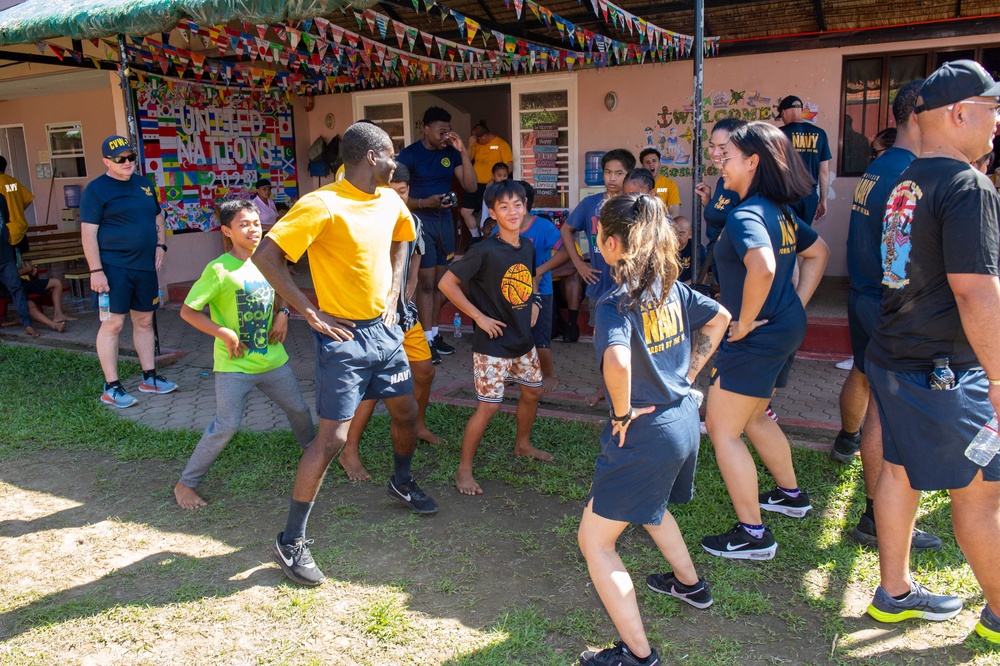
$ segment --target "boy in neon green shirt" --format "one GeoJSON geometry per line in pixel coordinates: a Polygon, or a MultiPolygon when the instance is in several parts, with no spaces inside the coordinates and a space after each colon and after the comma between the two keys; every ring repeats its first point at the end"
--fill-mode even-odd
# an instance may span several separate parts
{"type": "Polygon", "coordinates": [[[214,461],[238,430],[249,393],[256,386],[285,411],[296,439],[304,449],[315,435],[311,413],[300,392],[282,343],[287,332],[289,311],[250,259],[262,236],[260,217],[251,201],[237,200],[223,203],[219,208],[222,234],[233,249],[207,265],[201,277],[192,287],[181,310],[181,317],[197,329],[216,338],[214,345],[214,365],[217,401],[217,416],[205,431],[174,490],[176,502],[184,509],[197,509],[207,504],[194,490],[214,461]],[[209,305],[210,316],[201,311],[209,305]]]}

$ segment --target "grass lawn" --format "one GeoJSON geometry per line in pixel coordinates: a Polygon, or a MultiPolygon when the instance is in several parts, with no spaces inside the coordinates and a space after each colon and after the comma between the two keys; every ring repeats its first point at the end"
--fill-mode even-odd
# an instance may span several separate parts
{"type": "MultiPolygon", "coordinates": [[[[220,457],[202,487],[210,504],[198,512],[181,512],[169,492],[201,433],[155,430],[121,417],[94,399],[101,372],[93,356],[0,344],[0,634],[0,663],[229,664],[574,664],[581,649],[609,644],[616,636],[592,588],[575,536],[596,456],[599,426],[539,418],[532,435],[535,444],[556,454],[555,465],[513,458],[514,419],[502,414],[489,428],[475,470],[487,493],[466,499],[450,488],[468,409],[434,404],[427,421],[450,444],[418,449],[413,471],[443,509],[437,516],[421,519],[390,503],[383,490],[391,465],[387,418],[374,419],[362,444],[362,459],[375,478],[372,484],[351,484],[334,463],[309,523],[314,555],[330,581],[311,590],[287,582],[270,560],[268,546],[283,522],[298,456],[290,431],[241,432],[220,457]]],[[[919,525],[944,539],[942,551],[913,556],[913,575],[933,590],[955,593],[966,601],[966,611],[950,623],[882,626],[863,615],[877,581],[877,557],[845,538],[864,506],[859,464],[841,467],[818,451],[794,449],[797,472],[819,512],[804,520],[766,515],[779,544],[778,557],[767,563],[737,563],[710,557],[698,544],[702,535],[728,530],[736,520],[707,440],[702,443],[694,502],[672,508],[699,570],[712,583],[716,604],[704,612],[645,590],[644,576],[667,566],[641,527],[630,528],[622,537],[619,550],[634,579],[650,641],[669,664],[999,664],[1000,652],[971,632],[984,599],[951,534],[949,501],[943,493],[925,494],[919,525]]],[[[138,373],[138,366],[123,364],[122,376],[138,373]]],[[[771,487],[762,469],[761,488],[771,487]]]]}

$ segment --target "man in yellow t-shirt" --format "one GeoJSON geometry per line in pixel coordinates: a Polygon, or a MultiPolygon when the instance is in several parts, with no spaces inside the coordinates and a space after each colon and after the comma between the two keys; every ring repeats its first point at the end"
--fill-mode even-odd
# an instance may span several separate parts
{"type": "Polygon", "coordinates": [[[8,224],[10,235],[10,241],[12,245],[18,245],[23,239],[27,230],[27,223],[24,213],[25,208],[33,202],[33,195],[15,178],[5,173],[8,163],[6,157],[0,156],[0,194],[7,200],[10,218],[8,224]]]}
{"type": "Polygon", "coordinates": [[[655,192],[665,205],[671,218],[675,218],[680,214],[681,202],[679,190],[676,182],[661,173],[660,166],[661,155],[659,151],[653,148],[646,148],[640,152],[640,163],[653,175],[655,183],[655,192]]]}
{"type": "Polygon", "coordinates": [[[286,526],[271,545],[274,558],[290,580],[306,585],[318,585],[325,579],[310,555],[305,535],[307,520],[329,464],[345,444],[355,410],[363,399],[382,399],[391,415],[395,470],[387,486],[389,496],[419,514],[436,513],[437,503],[421,491],[409,470],[416,443],[416,406],[411,372],[403,347],[403,333],[397,322],[396,304],[402,289],[408,242],[415,239],[414,219],[397,193],[388,186],[395,167],[392,141],[382,129],[371,123],[357,122],[345,131],[341,146],[345,164],[345,178],[302,197],[261,242],[251,260],[283,299],[303,316],[313,329],[316,352],[316,402],[320,420],[318,435],[303,454],[298,467],[286,526]],[[286,256],[296,262],[307,250],[319,306],[318,310],[292,280],[284,261],[286,256]]]}
{"type": "Polygon", "coordinates": [[[481,120],[472,128],[472,135],[469,140],[469,154],[472,159],[478,185],[476,191],[463,194],[461,213],[464,223],[474,239],[481,237],[478,214],[482,209],[485,188],[493,179],[492,170],[496,164],[503,163],[507,165],[509,173],[513,173],[513,157],[511,147],[506,141],[490,132],[485,120],[481,120]]]}

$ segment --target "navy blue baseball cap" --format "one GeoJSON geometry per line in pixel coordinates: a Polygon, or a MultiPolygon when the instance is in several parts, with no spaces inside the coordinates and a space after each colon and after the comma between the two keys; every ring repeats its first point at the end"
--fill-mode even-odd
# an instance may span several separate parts
{"type": "Polygon", "coordinates": [[[106,158],[115,158],[126,152],[134,152],[134,151],[127,138],[116,135],[106,138],[102,145],[102,155],[106,158]]]}
{"type": "Polygon", "coordinates": [[[803,108],[803,102],[798,96],[790,95],[785,97],[779,102],[778,109],[779,113],[792,108],[803,108]]]}
{"type": "Polygon", "coordinates": [[[921,104],[917,105],[914,110],[918,113],[950,105],[971,97],[1000,97],[1000,86],[980,64],[971,60],[957,60],[946,63],[933,72],[925,81],[920,91],[921,104]]]}

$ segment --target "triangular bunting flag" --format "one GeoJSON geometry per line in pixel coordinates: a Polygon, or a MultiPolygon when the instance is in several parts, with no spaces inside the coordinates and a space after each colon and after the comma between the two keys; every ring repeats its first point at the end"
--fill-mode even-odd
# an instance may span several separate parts
{"type": "Polygon", "coordinates": [[[318,29],[318,33],[321,38],[325,39],[329,23],[330,23],[327,19],[320,17],[314,17],[314,22],[318,29]]]}
{"type": "Polygon", "coordinates": [[[383,40],[386,39],[389,19],[390,18],[382,14],[375,13],[375,19],[380,35],[383,40]]]}
{"type": "Polygon", "coordinates": [[[472,19],[467,17],[466,19],[467,37],[468,44],[471,45],[473,40],[478,32],[480,28],[480,24],[476,21],[472,19]]]}

